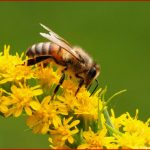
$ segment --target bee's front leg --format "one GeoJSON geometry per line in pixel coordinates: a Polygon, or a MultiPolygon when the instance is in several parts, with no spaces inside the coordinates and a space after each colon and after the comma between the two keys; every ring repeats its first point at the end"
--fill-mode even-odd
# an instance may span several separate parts
{"type": "Polygon", "coordinates": [[[82,77],[77,74],[75,75],[77,78],[81,78],[80,79],[79,83],[78,88],[75,93],[75,97],[76,96],[80,89],[83,85],[84,84],[84,80],[83,77],[82,77]]]}

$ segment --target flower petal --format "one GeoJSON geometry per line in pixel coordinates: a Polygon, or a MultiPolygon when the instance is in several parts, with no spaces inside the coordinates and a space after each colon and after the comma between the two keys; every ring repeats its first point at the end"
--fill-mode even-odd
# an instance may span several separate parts
{"type": "Polygon", "coordinates": [[[69,136],[68,138],[68,142],[72,144],[74,143],[74,140],[72,136],[69,136]]]}
{"type": "Polygon", "coordinates": [[[40,103],[36,101],[31,101],[29,105],[30,105],[32,109],[37,110],[41,109],[40,108],[40,103]]]}
{"type": "Polygon", "coordinates": [[[28,107],[26,105],[25,109],[25,113],[26,111],[27,115],[31,116],[32,114],[32,110],[28,107]]]}
{"type": "Polygon", "coordinates": [[[5,113],[9,110],[8,109],[5,105],[0,105],[0,112],[5,113]]]}
{"type": "Polygon", "coordinates": [[[69,128],[71,128],[79,124],[80,122],[80,120],[76,120],[72,122],[69,126],[69,128]]]}
{"type": "Polygon", "coordinates": [[[37,96],[43,94],[43,90],[41,89],[36,89],[38,90],[33,90],[32,94],[33,92],[33,96],[37,96]]]}
{"type": "Polygon", "coordinates": [[[17,109],[16,110],[14,114],[14,117],[19,117],[21,115],[22,111],[23,108],[21,107],[17,109]]]}

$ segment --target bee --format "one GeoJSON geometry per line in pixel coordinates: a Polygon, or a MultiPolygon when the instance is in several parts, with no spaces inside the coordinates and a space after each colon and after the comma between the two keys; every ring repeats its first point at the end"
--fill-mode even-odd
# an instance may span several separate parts
{"type": "Polygon", "coordinates": [[[85,85],[86,88],[90,88],[92,82],[95,80],[97,84],[95,88],[91,94],[92,95],[98,86],[98,82],[96,79],[100,73],[100,67],[83,49],[77,46],[73,47],[65,40],[46,26],[42,24],[40,24],[44,29],[48,31],[48,33],[40,33],[41,36],[49,40],[49,42],[43,42],[32,45],[27,51],[26,54],[28,57],[27,64],[28,66],[36,64],[40,62],[42,62],[46,61],[50,63],[52,61],[61,66],[64,66],[62,71],[62,75],[60,79],[58,84],[54,90],[52,97],[52,99],[53,99],[59,88],[62,84],[65,78],[65,74],[68,69],[72,74],[74,76],[78,79],[79,79],[79,83],[75,94],[76,96],[82,86],[85,85]]]}

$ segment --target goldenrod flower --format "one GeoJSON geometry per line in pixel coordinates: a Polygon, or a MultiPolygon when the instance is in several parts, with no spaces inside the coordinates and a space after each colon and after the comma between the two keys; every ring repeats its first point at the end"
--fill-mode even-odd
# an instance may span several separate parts
{"type": "Polygon", "coordinates": [[[3,89],[0,89],[0,112],[4,114],[7,113],[9,108],[7,108],[11,105],[12,105],[11,99],[10,98],[3,95],[2,95],[4,91],[3,89]]]}
{"type": "Polygon", "coordinates": [[[122,126],[124,121],[126,120],[127,114],[125,113],[118,117],[116,117],[113,109],[111,109],[111,120],[113,124],[116,129],[120,129],[122,126]]]}
{"type": "Polygon", "coordinates": [[[117,140],[119,145],[123,148],[128,148],[137,149],[144,148],[148,146],[149,148],[150,144],[150,128],[148,122],[145,123],[139,120],[138,119],[138,109],[134,118],[130,116],[130,114],[128,112],[124,114],[117,118],[113,118],[114,122],[119,125],[120,129],[124,130],[123,131],[123,134],[119,135],[115,135],[115,136],[117,140]]]}
{"type": "MultiPolygon", "coordinates": [[[[65,93],[68,92],[66,93],[71,93],[73,96],[76,91],[78,87],[78,83],[73,79],[73,77],[70,79],[68,79],[64,81],[62,85],[63,89],[65,92],[65,93]]],[[[80,90],[79,92],[81,92],[80,90]]],[[[81,89],[82,89],[82,88],[81,87],[81,89]]]]}
{"type": "Polygon", "coordinates": [[[1,97],[0,100],[0,112],[3,113],[3,114],[8,112],[9,99],[8,101],[7,97],[1,97]]]}
{"type": "Polygon", "coordinates": [[[43,87],[47,87],[49,88],[54,84],[58,84],[60,77],[61,77],[59,73],[58,75],[58,72],[55,71],[55,73],[52,67],[49,67],[43,68],[43,66],[40,66],[37,70],[36,68],[35,75],[38,79],[39,79],[40,83],[43,87]]]}
{"type": "Polygon", "coordinates": [[[64,82],[60,87],[62,91],[51,100],[51,94],[58,83],[62,75],[62,70],[65,66],[58,65],[57,69],[55,64],[51,62],[49,66],[43,68],[43,63],[37,63],[34,67],[26,65],[28,57],[23,60],[24,54],[22,53],[20,57],[17,53],[13,56],[9,54],[10,46],[4,46],[4,52],[0,54],[0,86],[1,84],[0,93],[0,115],[7,117],[11,115],[18,118],[24,111],[27,116],[27,125],[32,129],[34,133],[49,134],[50,148],[68,148],[91,149],[120,149],[118,148],[127,149],[143,148],[147,149],[150,148],[150,118],[145,122],[138,119],[138,109],[134,118],[127,112],[118,117],[116,117],[113,109],[112,108],[110,117],[107,109],[109,109],[107,105],[115,96],[125,91],[125,90],[116,93],[106,101],[105,98],[106,89],[102,90],[101,88],[94,94],[90,97],[90,92],[83,86],[75,97],[75,92],[78,87],[78,80],[72,76],[72,73],[67,70],[64,82]],[[37,81],[41,85],[36,85],[37,81]],[[28,80],[33,78],[35,80],[28,80]]]}
{"type": "Polygon", "coordinates": [[[134,118],[129,115],[131,114],[127,113],[126,112],[127,116],[123,123],[122,122],[123,127],[123,131],[127,132],[131,134],[133,133],[137,133],[137,135],[143,135],[145,131],[145,128],[149,127],[147,126],[148,125],[143,123],[145,122],[138,120],[137,116],[138,118],[138,109],[136,112],[136,116],[134,118]]]}
{"type": "Polygon", "coordinates": [[[118,143],[120,146],[121,147],[124,149],[142,149],[146,148],[145,141],[143,137],[144,136],[140,136],[135,133],[131,134],[127,132],[125,133],[121,136],[116,136],[116,137],[118,141],[118,143]]]}
{"type": "Polygon", "coordinates": [[[103,109],[102,108],[102,102],[97,95],[98,92],[100,92],[101,88],[99,91],[92,96],[90,98],[90,94],[84,87],[82,88],[81,89],[77,95],[76,97],[74,94],[74,93],[67,91],[61,96],[56,97],[61,101],[67,105],[68,111],[73,111],[74,113],[74,114],[78,115],[82,115],[86,116],[85,115],[89,118],[92,118],[96,120],[98,117],[98,103],[99,105],[99,110],[103,109]],[[99,104],[98,102],[99,100],[99,104]]]}
{"type": "Polygon", "coordinates": [[[70,92],[66,91],[63,96],[57,96],[57,100],[61,102],[66,105],[66,108],[68,112],[74,111],[74,109],[77,105],[77,101],[76,97],[72,94],[70,92]]]}
{"type": "Polygon", "coordinates": [[[83,132],[84,143],[78,146],[79,149],[95,149],[110,148],[108,149],[113,148],[118,148],[118,145],[116,143],[115,137],[109,137],[107,136],[107,132],[106,128],[104,128],[96,133],[93,132],[91,128],[88,129],[90,130],[83,132]]]}
{"type": "Polygon", "coordinates": [[[71,117],[67,119],[65,118],[63,118],[63,121],[58,124],[60,125],[53,130],[50,130],[50,134],[53,140],[52,139],[53,145],[56,148],[62,148],[65,144],[66,140],[67,141],[71,144],[75,143],[74,142],[74,140],[73,135],[74,135],[79,132],[78,128],[76,127],[79,123],[80,122],[79,120],[75,120],[71,122],[71,120],[74,118],[72,117],[71,117]]]}
{"type": "Polygon", "coordinates": [[[97,95],[98,91],[99,93],[101,89],[98,90],[94,95],[90,96],[90,94],[87,90],[83,89],[82,91],[78,93],[77,98],[77,105],[74,111],[75,111],[75,114],[81,115],[85,115],[89,117],[89,118],[93,118],[94,120],[98,119],[98,106],[100,111],[101,110],[103,105],[102,102],[97,95]],[[98,105],[99,103],[99,107],[98,105]]]}
{"type": "Polygon", "coordinates": [[[34,76],[33,72],[30,67],[29,67],[25,65],[23,65],[25,61],[22,60],[24,54],[22,53],[21,57],[20,58],[17,52],[15,56],[13,56],[9,54],[10,46],[6,46],[5,44],[4,49],[4,51],[3,56],[1,52],[0,57],[0,84],[3,84],[11,81],[15,82],[27,79],[34,78],[34,76]]]}
{"type": "Polygon", "coordinates": [[[40,86],[38,85],[33,87],[29,87],[25,85],[22,85],[20,82],[19,87],[18,87],[14,85],[12,85],[11,90],[12,93],[6,93],[8,94],[8,98],[11,99],[12,105],[9,109],[9,111],[5,114],[7,117],[12,114],[15,116],[13,117],[19,117],[21,114],[23,110],[24,109],[27,115],[32,115],[32,110],[38,110],[40,105],[38,101],[33,97],[35,97],[42,94],[43,92],[40,88],[40,86]]]}
{"type": "Polygon", "coordinates": [[[31,128],[33,128],[33,132],[35,133],[39,133],[46,134],[49,130],[49,126],[55,126],[53,127],[57,128],[61,121],[61,119],[59,115],[61,114],[66,115],[68,114],[66,110],[64,105],[60,103],[58,105],[58,103],[54,101],[55,102],[50,102],[50,97],[48,96],[44,98],[41,103],[40,108],[40,109],[36,111],[30,116],[29,117],[27,120],[27,125],[31,128]]]}

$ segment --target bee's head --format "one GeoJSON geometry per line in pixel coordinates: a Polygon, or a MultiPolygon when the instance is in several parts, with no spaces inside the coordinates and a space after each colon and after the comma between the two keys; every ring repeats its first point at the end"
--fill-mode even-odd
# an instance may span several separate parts
{"type": "Polygon", "coordinates": [[[86,84],[87,86],[90,85],[92,81],[96,79],[100,73],[100,66],[95,63],[94,63],[90,69],[89,70],[87,74],[86,84]]]}

